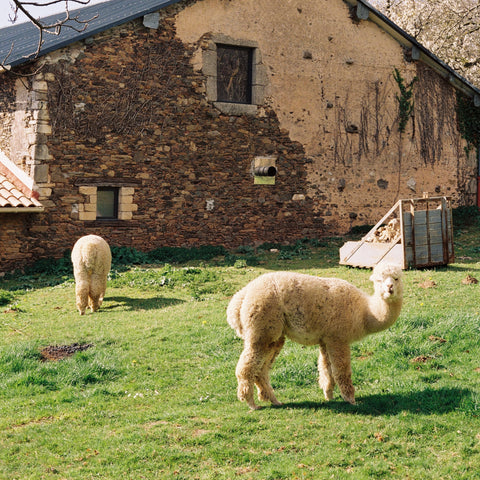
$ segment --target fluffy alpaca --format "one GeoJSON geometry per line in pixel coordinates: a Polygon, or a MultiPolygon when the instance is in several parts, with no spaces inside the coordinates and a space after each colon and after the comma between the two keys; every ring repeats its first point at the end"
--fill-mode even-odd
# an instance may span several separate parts
{"type": "Polygon", "coordinates": [[[87,305],[88,305],[93,313],[100,308],[105,294],[107,283],[107,278],[111,265],[111,253],[108,243],[102,238],[95,235],[88,235],[78,239],[73,248],[71,256],[74,270],[76,299],[76,305],[80,315],[84,315],[87,305]]]}
{"type": "Polygon", "coordinates": [[[319,373],[319,383],[327,400],[332,399],[334,386],[338,384],[342,398],[351,404],[355,403],[351,373],[350,344],[368,335],[389,328],[397,319],[401,310],[403,289],[401,279],[402,269],[396,265],[381,264],[376,266],[370,278],[374,283],[374,295],[370,297],[348,282],[338,278],[324,278],[289,272],[277,272],[265,274],[252,281],[232,297],[227,309],[227,322],[244,341],[244,348],[236,368],[238,387],[237,396],[242,401],[246,401],[251,409],[257,409],[253,396],[253,384],[257,386],[259,399],[277,405],[282,405],[276,398],[268,376],[272,364],[282,348],[287,337],[300,344],[320,346],[318,367],[319,373]]]}

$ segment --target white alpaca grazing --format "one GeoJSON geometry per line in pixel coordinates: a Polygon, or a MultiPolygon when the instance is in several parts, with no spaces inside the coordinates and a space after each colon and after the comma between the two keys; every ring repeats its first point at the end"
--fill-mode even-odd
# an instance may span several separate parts
{"type": "Polygon", "coordinates": [[[74,270],[76,299],[76,305],[80,315],[84,315],[87,305],[88,305],[93,313],[100,308],[105,294],[107,283],[107,278],[111,265],[111,253],[108,243],[102,238],[95,235],[87,235],[79,239],[74,245],[71,256],[74,270]]]}
{"type": "Polygon", "coordinates": [[[244,349],[237,364],[236,373],[238,384],[237,396],[242,401],[246,401],[251,409],[257,409],[253,396],[253,384],[257,386],[259,399],[277,405],[282,405],[276,398],[270,382],[269,374],[272,364],[282,348],[287,337],[300,344],[321,346],[318,365],[320,386],[327,400],[332,399],[334,386],[338,384],[342,398],[351,404],[355,404],[354,389],[351,377],[350,344],[368,335],[388,328],[396,321],[401,311],[403,290],[401,278],[402,270],[398,265],[381,264],[376,266],[370,278],[374,283],[374,296],[369,296],[345,280],[334,278],[324,278],[289,272],[277,272],[265,274],[252,281],[232,297],[227,309],[227,322],[244,341],[244,349]]]}

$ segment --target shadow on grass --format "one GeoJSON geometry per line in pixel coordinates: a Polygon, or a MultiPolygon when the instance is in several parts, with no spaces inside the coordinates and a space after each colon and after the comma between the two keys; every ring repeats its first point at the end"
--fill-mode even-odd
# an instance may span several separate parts
{"type": "Polygon", "coordinates": [[[456,264],[449,264],[448,266],[436,267],[436,270],[446,272],[450,271],[451,272],[466,272],[479,271],[480,269],[478,265],[477,259],[471,258],[472,263],[468,263],[465,259],[465,257],[460,257],[459,260],[462,260],[462,265],[456,264]]]}
{"type": "Polygon", "coordinates": [[[372,416],[383,415],[393,415],[405,411],[422,414],[442,414],[462,409],[463,399],[470,396],[471,392],[467,389],[453,388],[443,388],[439,389],[426,389],[422,391],[415,392],[411,392],[407,394],[379,394],[356,397],[356,405],[351,405],[341,400],[336,400],[328,402],[310,402],[312,401],[284,403],[283,408],[302,409],[326,409],[344,413],[350,413],[358,415],[368,415],[372,416]]]}
{"type": "Polygon", "coordinates": [[[118,309],[134,311],[135,310],[147,310],[158,309],[180,304],[185,302],[184,300],[173,298],[154,297],[148,298],[136,298],[120,296],[106,297],[104,303],[100,310],[106,310],[106,311],[118,309]]]}

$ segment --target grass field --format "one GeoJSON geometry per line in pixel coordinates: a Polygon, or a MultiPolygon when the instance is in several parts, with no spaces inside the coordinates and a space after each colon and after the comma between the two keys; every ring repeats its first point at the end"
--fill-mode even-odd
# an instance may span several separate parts
{"type": "Polygon", "coordinates": [[[316,380],[317,349],[287,342],[273,368],[272,382],[283,407],[268,406],[254,413],[236,399],[235,366],[243,345],[225,322],[225,310],[232,293],[262,272],[281,269],[344,278],[370,293],[369,271],[338,266],[337,259],[341,239],[298,245],[295,249],[261,253],[246,249],[228,262],[222,256],[209,261],[177,265],[137,266],[113,269],[102,310],[80,317],[75,308],[72,274],[34,274],[4,279],[0,284],[0,416],[0,479],[10,479],[353,479],[477,479],[480,471],[480,316],[479,285],[461,283],[469,275],[480,279],[480,228],[456,231],[456,263],[441,269],[405,271],[405,304],[398,322],[387,331],[367,338],[352,347],[352,365],[357,405],[343,403],[336,389],[334,401],[325,402],[316,380]],[[75,344],[90,346],[60,361],[43,361],[41,351],[44,347],[75,344]]]}

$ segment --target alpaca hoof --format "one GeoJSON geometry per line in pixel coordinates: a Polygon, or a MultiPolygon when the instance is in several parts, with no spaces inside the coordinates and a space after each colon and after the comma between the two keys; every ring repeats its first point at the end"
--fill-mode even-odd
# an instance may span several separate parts
{"type": "Polygon", "coordinates": [[[326,391],[325,393],[324,391],[324,396],[326,401],[329,401],[333,399],[333,391],[326,391]]]}
{"type": "Polygon", "coordinates": [[[282,402],[278,401],[274,395],[267,395],[259,394],[258,398],[260,402],[261,401],[269,402],[274,406],[282,406],[283,404],[282,402]]]}

